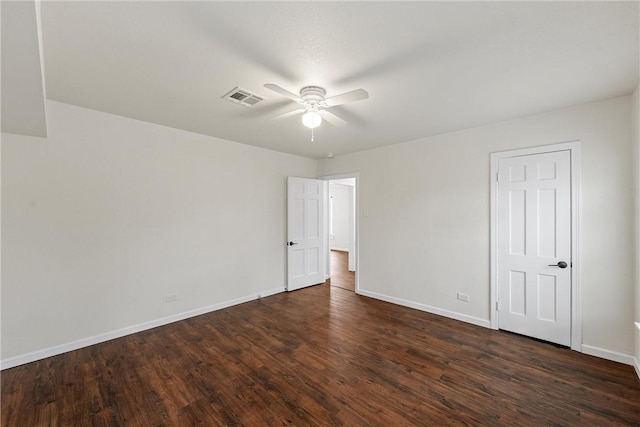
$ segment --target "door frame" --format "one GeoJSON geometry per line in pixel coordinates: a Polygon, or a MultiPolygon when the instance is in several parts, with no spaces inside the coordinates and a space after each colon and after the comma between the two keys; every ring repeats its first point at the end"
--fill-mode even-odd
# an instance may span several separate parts
{"type": "MultiPolygon", "coordinates": [[[[355,200],[354,204],[355,216],[355,240],[354,245],[356,254],[355,259],[355,293],[360,294],[359,280],[360,274],[360,264],[359,227],[359,223],[360,179],[360,175],[357,171],[352,173],[349,173],[326,175],[318,177],[318,179],[327,181],[344,179],[349,178],[355,178],[355,200]]],[[[329,253],[330,249],[329,240],[329,226],[325,227],[327,243],[327,256],[326,275],[330,276],[330,258],[329,253]]],[[[325,205],[328,209],[329,204],[328,199],[325,205]]],[[[329,197],[329,191],[327,191],[327,200],[329,197]]],[[[328,222],[328,215],[325,216],[328,222]]]]}
{"type": "Polygon", "coordinates": [[[582,352],[582,297],[580,277],[579,225],[580,215],[580,192],[581,170],[580,162],[581,156],[581,141],[572,141],[568,142],[509,150],[491,153],[490,186],[490,247],[490,283],[490,324],[492,329],[498,329],[498,283],[497,279],[498,263],[498,215],[497,194],[498,186],[497,177],[499,160],[505,158],[523,156],[568,150],[570,154],[571,176],[571,260],[572,264],[571,273],[571,349],[582,352]]]}

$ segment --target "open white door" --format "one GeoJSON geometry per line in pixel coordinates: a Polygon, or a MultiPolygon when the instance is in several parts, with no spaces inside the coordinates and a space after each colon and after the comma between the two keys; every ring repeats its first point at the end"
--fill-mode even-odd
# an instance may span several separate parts
{"type": "Polygon", "coordinates": [[[320,180],[288,177],[287,220],[287,269],[288,273],[287,284],[287,290],[290,291],[325,282],[324,267],[326,263],[325,205],[327,182],[320,180]]]}
{"type": "Polygon", "coordinates": [[[498,318],[499,328],[567,346],[571,344],[571,288],[572,275],[571,232],[571,159],[570,150],[503,158],[499,160],[499,172],[497,196],[498,230],[498,318]]]}

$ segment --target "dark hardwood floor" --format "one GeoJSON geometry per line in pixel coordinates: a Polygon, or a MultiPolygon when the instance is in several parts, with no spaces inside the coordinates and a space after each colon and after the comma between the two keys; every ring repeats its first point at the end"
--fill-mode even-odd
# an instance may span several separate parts
{"type": "Polygon", "coordinates": [[[280,294],[3,371],[1,397],[1,426],[235,426],[310,425],[387,426],[426,425],[541,426],[554,425],[579,426],[640,425],[640,385],[633,368],[507,333],[487,329],[356,295],[352,292],[324,284],[290,293],[280,294]]]}
{"type": "Polygon", "coordinates": [[[330,251],[331,261],[331,273],[329,281],[329,285],[340,287],[348,290],[355,291],[355,273],[348,270],[348,252],[333,250],[330,251]]]}

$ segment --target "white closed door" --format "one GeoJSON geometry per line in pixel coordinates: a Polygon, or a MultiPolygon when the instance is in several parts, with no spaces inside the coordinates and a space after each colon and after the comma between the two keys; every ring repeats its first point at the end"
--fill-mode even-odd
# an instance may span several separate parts
{"type": "Polygon", "coordinates": [[[288,274],[287,283],[287,290],[290,291],[325,282],[324,266],[326,265],[325,204],[327,189],[327,181],[290,177],[288,181],[287,218],[287,270],[288,274]]]}
{"type": "Polygon", "coordinates": [[[500,159],[498,181],[498,324],[501,329],[568,346],[571,342],[571,172],[570,151],[553,152],[500,159]]]}

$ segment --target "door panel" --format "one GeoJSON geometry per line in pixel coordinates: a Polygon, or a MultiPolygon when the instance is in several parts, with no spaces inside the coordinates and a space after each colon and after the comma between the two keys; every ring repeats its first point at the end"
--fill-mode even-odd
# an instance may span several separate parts
{"type": "Polygon", "coordinates": [[[526,316],[526,273],[518,271],[509,271],[510,280],[509,281],[509,309],[512,314],[526,316]]]}
{"type": "Polygon", "coordinates": [[[287,290],[289,291],[324,282],[325,278],[323,267],[326,263],[324,207],[326,194],[326,181],[288,177],[287,221],[287,290]]]}
{"type": "Polygon", "coordinates": [[[526,192],[523,190],[513,190],[509,192],[509,210],[508,214],[509,222],[509,239],[510,255],[526,255],[526,192]]]}
{"type": "Polygon", "coordinates": [[[569,151],[555,152],[499,159],[498,205],[498,293],[499,307],[498,320],[499,328],[564,345],[570,345],[571,327],[571,168],[569,151]],[[567,262],[567,268],[557,267],[559,261],[567,262]]]}

